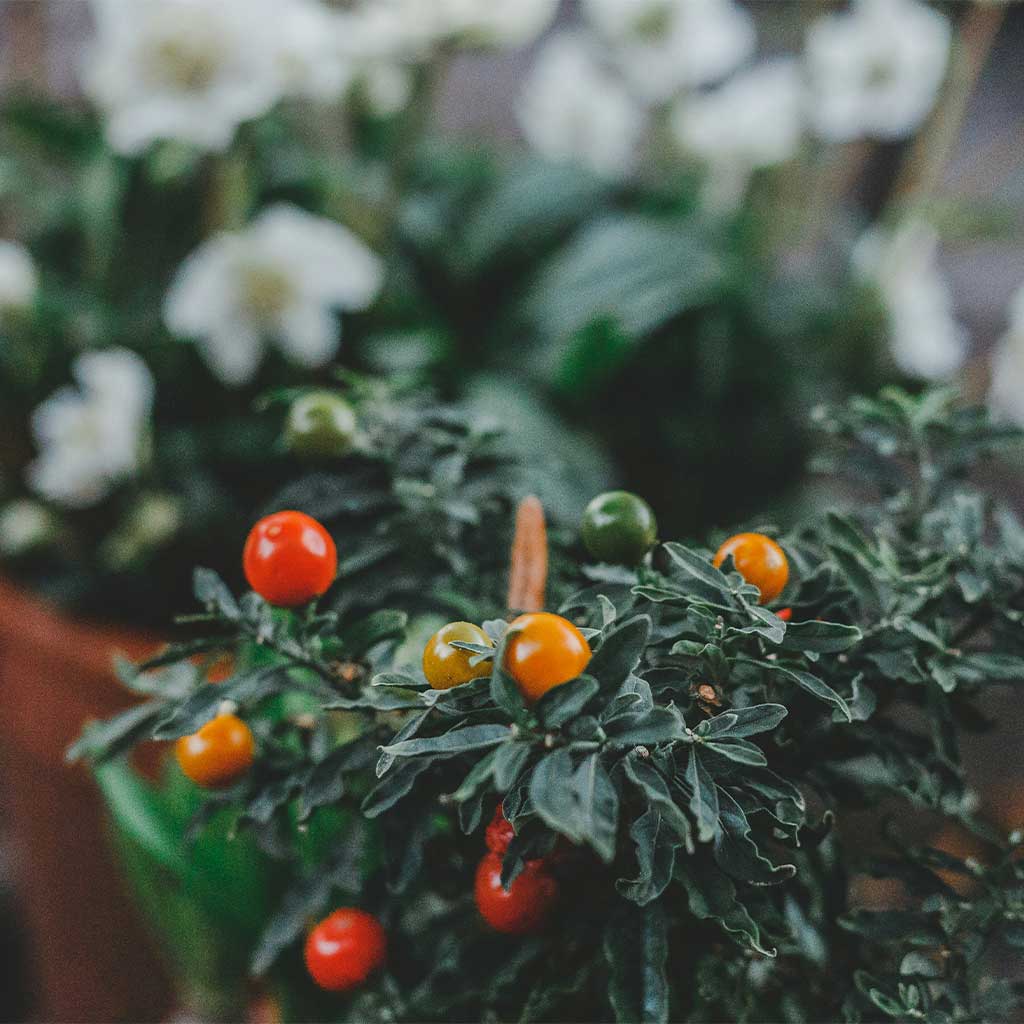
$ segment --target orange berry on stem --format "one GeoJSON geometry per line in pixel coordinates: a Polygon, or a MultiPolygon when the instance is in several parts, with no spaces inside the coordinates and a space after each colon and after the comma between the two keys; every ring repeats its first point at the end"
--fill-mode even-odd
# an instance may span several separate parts
{"type": "Polygon", "coordinates": [[[536,701],[551,689],[577,677],[583,672],[591,658],[591,650],[587,641],[577,627],[565,618],[551,613],[537,612],[519,616],[510,625],[511,633],[505,651],[505,668],[516,681],[523,696],[530,701],[536,701]]]}
{"type": "Polygon", "coordinates": [[[255,745],[252,732],[246,723],[233,714],[225,713],[218,715],[194,733],[178,739],[175,746],[175,755],[184,774],[199,786],[210,789],[224,788],[232,784],[248,771],[253,762],[255,745]]]}
{"type": "Polygon", "coordinates": [[[742,533],[731,537],[723,543],[714,557],[713,566],[720,567],[730,555],[737,571],[749,583],[758,587],[761,593],[760,604],[771,603],[781,594],[786,585],[789,575],[788,560],[783,550],[774,540],[760,533],[742,533]]]}
{"type": "Polygon", "coordinates": [[[425,678],[433,689],[444,690],[466,683],[475,678],[491,675],[491,661],[483,661],[475,665],[471,663],[476,656],[470,652],[450,646],[452,641],[463,642],[492,647],[493,643],[483,630],[472,623],[459,621],[447,624],[432,636],[424,649],[422,665],[425,678]]]}

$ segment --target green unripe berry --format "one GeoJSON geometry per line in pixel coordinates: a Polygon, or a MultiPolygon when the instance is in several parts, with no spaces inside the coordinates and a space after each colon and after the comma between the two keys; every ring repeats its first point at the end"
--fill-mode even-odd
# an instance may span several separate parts
{"type": "Polygon", "coordinates": [[[329,392],[314,392],[298,398],[291,406],[285,429],[286,442],[290,450],[301,457],[317,459],[339,457],[348,453],[353,446],[357,431],[357,417],[352,407],[344,398],[329,392]]]}
{"type": "Polygon", "coordinates": [[[638,563],[657,540],[657,522],[653,511],[648,503],[636,495],[623,491],[612,491],[597,496],[588,505],[584,513],[581,526],[582,539],[589,553],[599,561],[631,565],[638,563]]]}

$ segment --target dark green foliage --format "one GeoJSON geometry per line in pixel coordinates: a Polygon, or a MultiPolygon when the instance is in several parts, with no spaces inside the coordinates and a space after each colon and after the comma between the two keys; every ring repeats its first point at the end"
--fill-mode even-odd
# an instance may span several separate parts
{"type": "Polygon", "coordinates": [[[837,466],[862,475],[856,511],[825,512],[780,538],[794,569],[782,602],[795,610],[791,625],[757,603],[758,592],[733,571],[712,568],[709,550],[667,542],[634,570],[566,569],[558,584],[577,586],[560,609],[587,630],[594,653],[585,674],[528,706],[502,665],[508,633],[491,622],[493,674],[448,691],[431,691],[398,643],[399,619],[380,630],[326,616],[269,613],[249,596],[238,603],[205,573],[196,588],[226,637],[237,636],[238,671],[226,684],[183,689],[173,668],[138,688],[157,694],[153,708],[89,732],[77,752],[101,760],[148,733],[178,736],[211,712],[212,689],[236,701],[256,732],[261,754],[251,775],[211,803],[233,808],[238,824],[295,876],[255,948],[253,965],[298,998],[296,1015],[361,1020],[480,1019],[666,1021],[988,1021],[1012,1017],[1017,993],[994,977],[1000,948],[1020,949],[1024,862],[1013,856],[1022,836],[1001,836],[975,817],[959,759],[958,732],[982,722],[976,700],[987,689],[1024,682],[1024,531],[967,481],[966,469],[1011,435],[937,394],[915,398],[894,392],[825,415],[837,466]],[[316,1003],[294,953],[303,919],[324,914],[340,899],[357,902],[383,919],[393,948],[388,969],[353,998],[316,1003]],[[548,857],[563,899],[547,931],[516,940],[488,933],[471,906],[473,866],[483,853],[481,830],[499,800],[516,831],[502,874],[509,881],[534,857],[548,857]],[[986,863],[964,862],[905,834],[915,808],[932,828],[949,818],[985,839],[986,863]],[[344,838],[319,862],[304,855],[301,826],[326,813],[345,817],[344,838]],[[859,904],[855,876],[889,882],[885,900],[859,904]],[[884,803],[898,818],[849,829],[850,815],[884,803]],[[325,652],[338,648],[354,671],[341,674],[325,652]],[[951,889],[949,871],[965,876],[971,888],[951,889]]]}

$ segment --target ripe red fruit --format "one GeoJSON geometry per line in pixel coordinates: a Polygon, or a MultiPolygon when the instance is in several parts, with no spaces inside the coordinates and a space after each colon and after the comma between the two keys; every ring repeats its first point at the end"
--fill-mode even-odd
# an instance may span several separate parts
{"type": "Polygon", "coordinates": [[[776,612],[777,617],[787,623],[791,621],[793,613],[792,608],[787,607],[781,609],[776,612]]]}
{"type": "Polygon", "coordinates": [[[305,961],[309,974],[320,988],[333,992],[347,991],[365,982],[371,973],[385,962],[387,947],[386,935],[378,920],[373,916],[357,908],[340,908],[322,921],[310,932],[305,945],[305,961]]]}
{"type": "Polygon", "coordinates": [[[295,511],[282,511],[261,519],[250,532],[243,552],[243,567],[250,586],[270,604],[282,607],[300,607],[322,594],[333,584],[337,571],[337,551],[332,537],[318,521],[303,513],[295,511]]]}
{"type": "Polygon", "coordinates": [[[492,929],[506,934],[521,935],[539,930],[547,919],[558,897],[558,885],[543,861],[529,861],[506,892],[501,883],[501,871],[502,857],[491,851],[480,862],[475,877],[475,900],[481,916],[492,929]]]}
{"type": "Polygon", "coordinates": [[[503,814],[503,807],[500,802],[495,809],[494,815],[485,832],[485,840],[488,850],[500,857],[506,852],[515,834],[513,827],[503,814]]]}

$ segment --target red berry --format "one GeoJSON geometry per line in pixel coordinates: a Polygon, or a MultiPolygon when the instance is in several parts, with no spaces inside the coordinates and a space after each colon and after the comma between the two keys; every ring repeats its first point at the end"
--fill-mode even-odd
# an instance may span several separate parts
{"type": "Polygon", "coordinates": [[[507,934],[521,935],[540,930],[558,898],[558,886],[543,861],[529,861],[506,892],[501,883],[502,858],[497,854],[492,852],[485,855],[478,867],[475,880],[475,899],[480,914],[492,929],[507,934]]]}
{"type": "Polygon", "coordinates": [[[485,832],[485,842],[489,851],[500,856],[504,855],[515,834],[513,827],[503,814],[503,807],[500,802],[496,807],[494,815],[485,832]]]}
{"type": "Polygon", "coordinates": [[[305,961],[309,974],[320,988],[334,992],[343,992],[359,986],[385,961],[387,945],[386,935],[378,920],[373,916],[357,908],[340,908],[322,921],[310,932],[305,945],[305,961]]]}
{"type": "Polygon", "coordinates": [[[792,618],[793,612],[791,607],[785,607],[776,612],[777,617],[783,621],[788,623],[792,618]]]}
{"type": "Polygon", "coordinates": [[[243,554],[244,571],[250,586],[270,604],[282,607],[299,607],[322,595],[333,584],[337,571],[337,551],[332,537],[318,521],[300,512],[282,511],[261,519],[253,528],[248,537],[243,554]]]}

